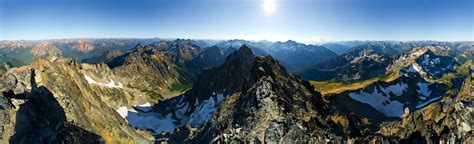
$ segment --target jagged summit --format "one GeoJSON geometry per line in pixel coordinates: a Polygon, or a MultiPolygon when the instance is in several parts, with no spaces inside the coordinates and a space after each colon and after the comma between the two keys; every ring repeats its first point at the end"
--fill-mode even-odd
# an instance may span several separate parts
{"type": "Polygon", "coordinates": [[[192,90],[189,91],[189,95],[194,95],[200,97],[206,97],[212,94],[212,93],[225,91],[229,93],[240,90],[244,82],[246,76],[250,75],[250,69],[252,66],[255,57],[250,49],[245,44],[238,50],[228,56],[224,64],[217,68],[203,71],[203,72],[195,83],[192,90]]]}
{"type": "Polygon", "coordinates": [[[326,139],[331,139],[328,133],[329,129],[323,130],[322,127],[328,127],[326,120],[322,118],[326,108],[319,93],[314,91],[308,82],[303,81],[296,76],[287,72],[284,67],[270,56],[260,56],[255,58],[250,69],[250,74],[241,79],[246,79],[241,90],[229,95],[222,103],[219,108],[220,109],[205,126],[198,130],[189,141],[205,143],[214,142],[229,142],[233,140],[261,142],[293,142],[304,138],[313,137],[317,137],[320,139],[307,139],[303,142],[322,142],[326,139]],[[320,127],[315,127],[316,121],[324,124],[319,124],[320,127]]]}
{"type": "MultiPolygon", "coordinates": [[[[187,124],[199,130],[187,139],[176,139],[177,142],[201,142],[208,143],[214,141],[228,142],[233,139],[271,142],[276,141],[283,141],[290,142],[305,137],[318,137],[319,139],[306,140],[304,141],[322,142],[328,137],[329,130],[321,129],[330,127],[322,116],[327,113],[327,109],[319,93],[313,90],[312,86],[295,75],[288,73],[285,68],[270,56],[262,56],[254,57],[252,51],[244,44],[239,50],[229,55],[224,64],[214,69],[205,70],[198,79],[191,90],[179,97],[160,102],[154,108],[164,119],[166,115],[177,115],[172,121],[177,121],[175,127],[181,127],[187,124]],[[239,133],[235,133],[236,129],[241,129],[239,133]],[[268,133],[275,133],[275,138],[268,133]],[[224,136],[233,133],[230,137],[224,136]],[[282,132],[288,130],[291,132],[282,132]],[[314,133],[311,131],[319,131],[314,133]]],[[[155,133],[162,129],[156,129],[155,133]]]]}

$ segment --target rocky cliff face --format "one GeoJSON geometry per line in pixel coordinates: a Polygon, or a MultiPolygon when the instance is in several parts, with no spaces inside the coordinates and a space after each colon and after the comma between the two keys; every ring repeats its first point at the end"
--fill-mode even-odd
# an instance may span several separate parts
{"type": "Polygon", "coordinates": [[[474,123],[471,118],[474,116],[472,99],[474,95],[472,91],[474,87],[472,78],[466,78],[463,84],[463,86],[459,94],[453,97],[445,97],[441,100],[433,103],[417,111],[412,112],[405,109],[405,113],[400,120],[384,123],[380,125],[380,130],[381,134],[387,137],[399,137],[406,142],[422,142],[420,143],[434,142],[447,143],[472,142],[473,140],[472,126],[474,123]]]}
{"type": "MultiPolygon", "coordinates": [[[[190,81],[195,73],[189,74],[189,70],[185,65],[201,56],[193,54],[200,49],[184,41],[178,40],[174,42],[162,42],[149,45],[139,45],[132,50],[114,58],[109,63],[89,64],[82,64],[75,60],[53,56],[41,58],[27,66],[9,69],[0,76],[0,143],[150,143],[158,141],[166,141],[172,143],[228,143],[232,142],[281,143],[315,143],[338,142],[342,143],[453,142],[472,142],[472,101],[473,93],[472,74],[472,61],[459,66],[455,62],[447,50],[423,47],[419,53],[415,47],[411,55],[399,55],[399,59],[408,58],[408,62],[393,64],[393,72],[398,72],[396,77],[372,83],[362,88],[323,97],[307,82],[288,72],[280,63],[269,56],[255,56],[250,49],[245,45],[228,56],[224,62],[214,68],[204,69],[190,90],[184,93],[172,91],[174,85],[190,81]]],[[[368,60],[382,62],[380,54],[374,55],[373,51],[363,51],[348,63],[361,63],[368,60]]],[[[208,49],[210,55],[222,55],[217,47],[208,49]]]]}
{"type": "Polygon", "coordinates": [[[176,39],[178,40],[170,41],[164,41],[156,43],[150,44],[149,46],[156,50],[161,52],[166,56],[170,58],[174,63],[179,64],[183,64],[186,62],[191,60],[197,56],[202,50],[199,46],[194,44],[192,40],[176,39]]]}
{"type": "Polygon", "coordinates": [[[343,94],[322,98],[319,93],[312,90],[308,83],[289,73],[277,62],[270,57],[264,56],[254,58],[252,64],[242,66],[243,75],[222,70],[226,67],[235,67],[237,63],[232,63],[232,57],[243,53],[247,50],[243,47],[237,52],[229,56],[228,61],[220,67],[213,70],[212,77],[201,77],[208,81],[201,81],[199,89],[195,86],[188,94],[195,91],[196,95],[185,95],[172,101],[167,105],[157,105],[156,109],[163,109],[172,105],[178,105],[178,108],[170,111],[190,110],[182,114],[189,114],[191,118],[183,123],[189,122],[190,126],[182,124],[172,133],[156,136],[170,142],[190,142],[199,143],[222,142],[286,142],[321,143],[329,141],[342,142],[359,142],[363,143],[374,142],[405,142],[470,141],[472,136],[470,126],[472,122],[465,117],[472,116],[468,97],[472,97],[472,86],[468,80],[461,82],[465,75],[458,75],[438,81],[427,81],[417,72],[408,67],[400,71],[400,76],[390,81],[374,83],[365,88],[347,92],[343,94]],[[201,121],[198,126],[193,121],[193,114],[203,114],[201,104],[207,102],[204,100],[213,100],[212,107],[214,107],[206,116],[209,120],[201,121]],[[212,88],[222,86],[220,89],[226,88],[228,92],[223,92],[212,88]],[[205,94],[203,98],[197,93],[200,89],[205,94]],[[220,73],[225,71],[228,75],[220,73]],[[457,106],[453,106],[455,101],[457,106]],[[228,83],[219,83],[224,81],[228,83]],[[233,84],[238,86],[229,86],[233,84]]]}
{"type": "Polygon", "coordinates": [[[204,71],[191,90],[181,96],[161,102],[154,106],[154,111],[158,112],[157,116],[175,115],[174,120],[178,121],[177,130],[172,133],[157,135],[157,139],[166,137],[168,142],[189,142],[200,143],[241,141],[268,142],[322,142],[332,139],[341,139],[331,133],[331,124],[325,118],[327,108],[322,100],[321,95],[313,90],[309,83],[301,80],[296,76],[287,72],[279,63],[268,56],[255,57],[249,48],[244,45],[240,49],[229,56],[224,64],[217,68],[204,71]]]}
{"type": "Polygon", "coordinates": [[[173,85],[181,85],[189,83],[195,80],[196,74],[191,72],[187,69],[173,62],[173,61],[165,52],[161,51],[159,47],[144,45],[139,44],[131,51],[115,58],[108,62],[108,66],[114,70],[114,74],[127,78],[129,88],[132,87],[151,93],[155,93],[156,97],[163,98],[178,94],[182,91],[169,91],[173,85]]]}
{"type": "Polygon", "coordinates": [[[300,80],[297,76],[287,73],[283,67],[270,57],[264,56],[260,56],[255,59],[250,69],[250,75],[245,77],[245,82],[241,90],[230,95],[219,107],[220,111],[215,114],[209,123],[201,128],[191,137],[191,141],[200,142],[220,142],[243,141],[266,142],[323,142],[330,139],[338,139],[337,136],[331,135],[329,125],[326,120],[322,117],[325,113],[326,108],[319,93],[313,91],[309,83],[300,80]]]}
{"type": "Polygon", "coordinates": [[[85,68],[74,60],[52,58],[54,59],[39,59],[31,65],[11,70],[2,76],[2,121],[5,125],[3,126],[2,137],[4,141],[8,141],[12,143],[23,142],[43,142],[47,143],[54,142],[74,142],[85,143],[106,142],[110,143],[119,142],[150,142],[154,139],[145,132],[138,131],[129,127],[125,121],[115,111],[116,105],[131,103],[132,90],[123,89],[115,84],[107,83],[98,80],[94,83],[90,80],[96,78],[92,71],[85,68]],[[87,78],[89,74],[91,77],[87,78]]]}
{"type": "Polygon", "coordinates": [[[233,48],[221,48],[216,46],[212,46],[212,47],[205,48],[200,54],[191,60],[185,63],[185,66],[190,69],[199,73],[203,71],[204,69],[208,69],[213,68],[219,66],[224,63],[226,58],[232,53],[237,50],[233,48]]]}

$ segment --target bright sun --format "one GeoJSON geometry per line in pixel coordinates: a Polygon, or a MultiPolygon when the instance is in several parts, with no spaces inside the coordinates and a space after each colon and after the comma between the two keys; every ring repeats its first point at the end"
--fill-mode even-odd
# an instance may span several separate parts
{"type": "Polygon", "coordinates": [[[267,14],[269,14],[273,13],[276,9],[276,7],[275,0],[264,0],[264,2],[262,6],[264,10],[267,14]]]}

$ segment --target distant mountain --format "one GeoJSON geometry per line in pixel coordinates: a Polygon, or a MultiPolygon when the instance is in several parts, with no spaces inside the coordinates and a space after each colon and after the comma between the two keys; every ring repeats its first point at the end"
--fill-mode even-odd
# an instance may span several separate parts
{"type": "Polygon", "coordinates": [[[441,78],[444,73],[451,72],[455,72],[455,67],[459,66],[459,64],[456,60],[455,56],[457,52],[449,47],[439,46],[427,46],[421,47],[411,49],[408,51],[402,52],[391,64],[387,69],[390,71],[396,71],[409,65],[413,71],[418,71],[426,79],[437,79],[441,78]]]}
{"type": "Polygon", "coordinates": [[[205,69],[216,67],[224,63],[227,56],[234,52],[237,49],[231,48],[222,48],[215,46],[211,46],[213,47],[204,48],[204,50],[197,56],[185,64],[187,68],[194,70],[199,72],[205,69]]]}
{"type": "Polygon", "coordinates": [[[352,48],[349,46],[336,43],[328,43],[321,45],[321,46],[325,47],[338,55],[340,55],[347,52],[347,51],[352,48]]]}
{"type": "Polygon", "coordinates": [[[302,44],[291,40],[284,42],[255,41],[235,40],[229,40],[217,44],[217,46],[225,48],[230,47],[236,48],[241,46],[244,44],[248,46],[254,53],[256,55],[270,55],[278,60],[290,70],[296,69],[313,65],[327,60],[336,56],[336,54],[329,50],[323,47],[319,46],[302,44]]]}
{"type": "Polygon", "coordinates": [[[369,45],[355,47],[348,52],[326,61],[322,63],[317,64],[310,67],[299,69],[294,72],[303,78],[303,79],[325,81],[330,80],[334,80],[346,82],[367,79],[385,74],[386,68],[390,63],[392,58],[389,54],[394,54],[397,52],[395,50],[379,45],[375,45],[367,44],[369,45]]]}
{"type": "Polygon", "coordinates": [[[370,49],[377,53],[385,54],[390,55],[394,55],[398,54],[402,50],[399,43],[385,42],[373,42],[365,44],[356,46],[350,49],[349,51],[365,49],[370,49]]]}
{"type": "MultiPolygon", "coordinates": [[[[320,63],[337,56],[335,53],[321,46],[309,45],[298,43],[292,40],[284,42],[276,42],[273,44],[266,50],[271,56],[294,69],[306,67],[319,63],[320,63]]],[[[291,71],[292,69],[288,69],[291,71]]]]}
{"type": "Polygon", "coordinates": [[[36,44],[31,50],[31,52],[34,56],[38,57],[47,56],[56,56],[61,55],[62,52],[56,47],[50,43],[38,43],[40,44],[36,44]]]}
{"type": "Polygon", "coordinates": [[[152,51],[163,53],[166,56],[172,60],[177,64],[183,64],[189,61],[199,55],[199,54],[202,50],[202,48],[195,44],[194,44],[192,40],[178,39],[177,39],[173,41],[166,41],[156,42],[144,47],[150,47],[152,51]]]}
{"type": "Polygon", "coordinates": [[[99,55],[88,58],[82,60],[83,63],[97,64],[103,62],[103,63],[107,63],[109,62],[116,57],[117,57],[123,54],[123,52],[119,50],[109,50],[111,51],[106,51],[103,53],[99,55]]]}
{"type": "Polygon", "coordinates": [[[131,49],[138,43],[142,43],[149,44],[160,39],[54,39],[52,40],[44,40],[30,41],[22,40],[4,41],[0,41],[0,62],[4,62],[8,63],[13,66],[21,66],[29,64],[36,58],[40,56],[51,55],[60,55],[65,57],[74,58],[80,60],[98,56],[102,54],[107,51],[117,50],[122,51],[127,51],[131,49]]]}
{"type": "Polygon", "coordinates": [[[243,45],[245,45],[250,48],[255,55],[268,55],[268,54],[264,49],[269,47],[269,45],[273,44],[270,42],[257,42],[245,40],[237,39],[233,39],[235,40],[227,40],[216,44],[216,46],[224,48],[232,48],[236,49],[239,48],[243,45]]]}
{"type": "Polygon", "coordinates": [[[132,50],[114,58],[107,63],[108,67],[114,70],[117,75],[119,75],[130,78],[129,85],[143,90],[159,94],[161,96],[159,97],[179,93],[179,91],[173,91],[169,88],[173,86],[180,86],[191,83],[195,80],[197,74],[184,67],[184,62],[192,59],[194,52],[200,49],[192,47],[185,42],[177,41],[175,42],[163,42],[146,45],[139,44],[132,50]]]}

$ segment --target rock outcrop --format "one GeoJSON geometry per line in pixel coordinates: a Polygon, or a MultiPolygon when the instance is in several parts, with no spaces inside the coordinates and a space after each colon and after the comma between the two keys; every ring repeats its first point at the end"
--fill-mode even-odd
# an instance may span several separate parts
{"type": "Polygon", "coordinates": [[[121,97],[113,99],[116,101],[124,101],[120,103],[128,103],[126,96],[127,92],[123,90],[115,90],[112,88],[106,88],[101,90],[97,90],[98,85],[90,84],[85,78],[84,72],[80,70],[82,66],[73,60],[67,59],[57,59],[38,59],[30,66],[25,66],[11,70],[2,76],[1,89],[2,94],[1,98],[2,106],[0,123],[3,122],[2,133],[2,141],[13,143],[28,143],[33,142],[56,143],[100,143],[104,142],[111,143],[151,142],[154,138],[145,132],[138,131],[128,126],[124,119],[119,116],[115,111],[113,107],[115,102],[106,101],[108,97],[121,97]]]}

